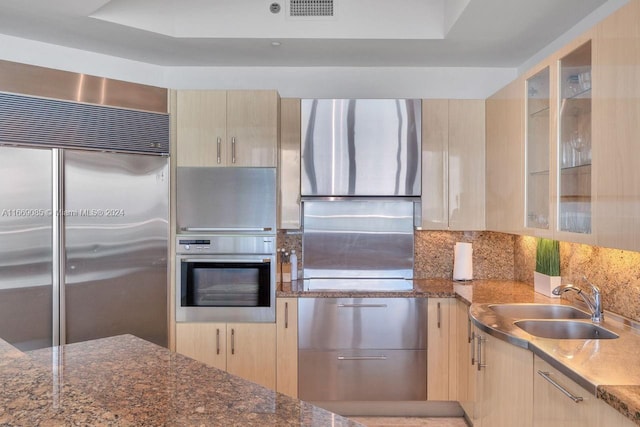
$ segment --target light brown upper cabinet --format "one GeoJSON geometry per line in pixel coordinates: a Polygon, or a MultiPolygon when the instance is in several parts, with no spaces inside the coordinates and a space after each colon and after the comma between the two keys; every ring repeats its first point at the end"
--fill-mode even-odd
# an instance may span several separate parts
{"type": "Polygon", "coordinates": [[[633,0],[596,26],[592,44],[593,60],[592,74],[593,82],[593,118],[592,137],[594,188],[596,199],[594,206],[594,231],[598,234],[597,243],[601,246],[640,251],[640,2],[633,0]]]}
{"type": "Polygon", "coordinates": [[[551,163],[554,144],[552,126],[554,110],[552,103],[551,76],[552,65],[546,64],[540,70],[536,69],[530,76],[526,77],[525,132],[525,223],[528,233],[536,236],[550,238],[553,234],[553,210],[551,206],[551,196],[552,172],[551,163]]]}
{"type": "Polygon", "coordinates": [[[523,141],[524,79],[518,78],[486,100],[486,222],[487,230],[518,234],[522,234],[524,221],[524,187],[523,183],[524,169],[523,141]]]}
{"type": "Polygon", "coordinates": [[[278,229],[300,229],[301,225],[300,212],[300,162],[301,140],[301,120],[300,99],[284,98],[281,102],[281,135],[279,168],[280,186],[280,195],[278,229]]]}
{"type": "Polygon", "coordinates": [[[581,243],[595,243],[592,230],[592,210],[594,198],[592,192],[592,138],[591,126],[592,120],[591,108],[592,104],[591,73],[592,45],[591,40],[577,40],[574,44],[567,46],[558,61],[558,93],[557,166],[557,205],[556,238],[581,243]],[[566,233],[574,234],[569,237],[566,233]]]}
{"type": "Polygon", "coordinates": [[[279,108],[280,99],[277,91],[244,91],[186,90],[177,92],[176,112],[177,166],[195,166],[276,167],[279,135],[279,108]]]}
{"type": "Polygon", "coordinates": [[[422,100],[422,228],[429,230],[485,230],[485,100],[422,100]]]}

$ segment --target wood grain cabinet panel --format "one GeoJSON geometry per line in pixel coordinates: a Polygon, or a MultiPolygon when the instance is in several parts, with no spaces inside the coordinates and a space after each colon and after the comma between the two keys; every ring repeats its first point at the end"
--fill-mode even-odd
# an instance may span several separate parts
{"type": "Polygon", "coordinates": [[[485,100],[422,100],[422,228],[429,230],[485,230],[485,100]]]}
{"type": "Polygon", "coordinates": [[[281,100],[281,135],[279,169],[280,190],[279,228],[284,229],[300,229],[301,225],[300,210],[300,173],[301,133],[301,112],[300,99],[292,99],[286,98],[281,100]]]}
{"type": "Polygon", "coordinates": [[[298,332],[297,317],[298,309],[297,298],[277,298],[276,315],[277,335],[276,390],[281,393],[297,398],[298,394],[298,332]]]}
{"type": "Polygon", "coordinates": [[[227,166],[242,167],[277,167],[277,160],[280,125],[279,121],[280,99],[276,91],[261,90],[223,91],[210,91],[189,90],[176,92],[176,112],[177,166],[196,166],[219,167],[227,166]]]}
{"type": "Polygon", "coordinates": [[[524,221],[524,190],[523,180],[524,174],[523,135],[524,99],[524,78],[518,78],[486,100],[486,226],[488,230],[516,234],[522,234],[524,221]]]}
{"type": "Polygon", "coordinates": [[[272,389],[276,389],[276,327],[274,323],[212,323],[178,322],[176,326],[176,352],[180,353],[197,360],[272,389]]]}
{"type": "Polygon", "coordinates": [[[594,228],[597,234],[597,244],[601,246],[640,251],[640,71],[640,2],[633,0],[597,25],[593,39],[593,66],[592,70],[593,90],[592,110],[593,130],[593,168],[596,199],[594,210],[594,228]]]}
{"type": "Polygon", "coordinates": [[[450,326],[451,322],[449,317],[452,304],[456,300],[451,298],[428,298],[428,317],[427,321],[428,327],[428,348],[429,350],[427,360],[427,399],[430,400],[440,401],[453,400],[449,393],[450,373],[450,359],[449,355],[451,334],[450,326]]]}

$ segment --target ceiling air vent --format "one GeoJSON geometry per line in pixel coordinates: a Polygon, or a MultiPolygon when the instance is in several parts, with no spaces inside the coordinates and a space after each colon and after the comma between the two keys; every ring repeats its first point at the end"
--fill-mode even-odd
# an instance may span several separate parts
{"type": "Polygon", "coordinates": [[[289,17],[334,17],[334,0],[290,0],[289,5],[289,17]]]}

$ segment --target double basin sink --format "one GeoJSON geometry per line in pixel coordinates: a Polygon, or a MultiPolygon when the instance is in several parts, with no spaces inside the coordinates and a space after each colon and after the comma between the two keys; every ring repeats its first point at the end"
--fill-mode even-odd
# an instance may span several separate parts
{"type": "Polygon", "coordinates": [[[498,315],[514,319],[513,324],[533,336],[554,339],[614,339],[620,336],[590,321],[591,315],[583,311],[568,305],[544,304],[515,304],[493,304],[488,307],[498,315]]]}

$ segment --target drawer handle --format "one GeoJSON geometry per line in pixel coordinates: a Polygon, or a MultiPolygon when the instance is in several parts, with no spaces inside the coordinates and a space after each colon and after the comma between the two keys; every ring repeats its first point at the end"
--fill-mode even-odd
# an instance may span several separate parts
{"type": "Polygon", "coordinates": [[[387,307],[387,304],[359,304],[355,303],[357,304],[338,304],[337,306],[340,308],[383,308],[387,307]]]}
{"type": "Polygon", "coordinates": [[[476,359],[477,365],[477,371],[481,371],[482,368],[486,368],[487,366],[486,362],[483,362],[482,355],[482,343],[486,341],[487,339],[479,335],[477,335],[477,361],[476,359]]]}
{"type": "Polygon", "coordinates": [[[437,328],[440,329],[441,327],[441,304],[439,301],[437,304],[437,328]]]}
{"type": "Polygon", "coordinates": [[[358,361],[359,360],[363,361],[368,360],[387,360],[387,356],[338,356],[337,359],[340,360],[354,360],[358,361]]]}
{"type": "Polygon", "coordinates": [[[236,162],[236,137],[232,137],[232,163],[235,164],[236,162]]]}
{"type": "Polygon", "coordinates": [[[221,162],[221,139],[219,136],[217,139],[217,163],[220,164],[221,162]]]}
{"type": "Polygon", "coordinates": [[[220,355],[220,329],[216,329],[216,354],[220,355]]]}
{"type": "Polygon", "coordinates": [[[561,391],[564,395],[568,397],[576,403],[582,402],[584,400],[583,397],[577,396],[574,395],[559,384],[550,377],[550,373],[538,370],[538,374],[553,385],[556,388],[561,391]]]}
{"type": "Polygon", "coordinates": [[[233,328],[231,330],[231,354],[234,355],[235,353],[235,332],[233,328]]]}
{"type": "Polygon", "coordinates": [[[285,314],[284,312],[285,318],[285,329],[288,329],[288,302],[285,302],[285,314]]]}

